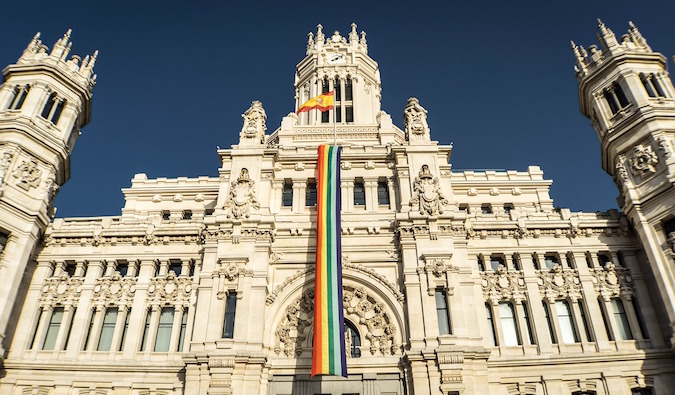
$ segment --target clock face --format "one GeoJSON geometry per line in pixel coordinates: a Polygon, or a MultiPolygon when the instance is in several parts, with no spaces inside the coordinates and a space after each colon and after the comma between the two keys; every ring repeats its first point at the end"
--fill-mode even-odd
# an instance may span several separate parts
{"type": "Polygon", "coordinates": [[[331,53],[326,56],[327,62],[330,64],[342,64],[346,63],[346,57],[344,54],[340,53],[331,53]]]}

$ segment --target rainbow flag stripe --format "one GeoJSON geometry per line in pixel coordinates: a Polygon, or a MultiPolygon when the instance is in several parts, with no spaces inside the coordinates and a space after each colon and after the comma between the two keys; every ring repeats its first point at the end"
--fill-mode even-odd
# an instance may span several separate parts
{"type": "Polygon", "coordinates": [[[317,226],[314,325],[312,369],[311,375],[335,375],[347,377],[345,346],[344,320],[342,286],[341,240],[340,211],[341,204],[340,189],[340,146],[321,145],[318,152],[317,203],[317,226]]]}

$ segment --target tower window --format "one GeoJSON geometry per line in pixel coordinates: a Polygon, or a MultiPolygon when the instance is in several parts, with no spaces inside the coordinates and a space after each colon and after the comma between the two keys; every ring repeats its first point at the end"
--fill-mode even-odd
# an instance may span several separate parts
{"type": "Polygon", "coordinates": [[[9,236],[7,234],[0,232],[0,255],[2,255],[2,253],[4,250],[7,244],[9,236]]]}
{"type": "Polygon", "coordinates": [[[346,122],[348,123],[352,123],[353,121],[353,107],[351,106],[346,106],[345,111],[346,122]]]}
{"type": "Polygon", "coordinates": [[[607,102],[610,107],[612,114],[615,114],[628,105],[629,103],[625,95],[623,90],[620,85],[615,81],[611,86],[611,87],[605,90],[603,94],[607,102]]]}
{"type": "Polygon", "coordinates": [[[335,109],[335,111],[336,123],[340,123],[342,121],[341,106],[340,106],[336,104],[335,109]]]}
{"type": "Polygon", "coordinates": [[[666,97],[666,96],[657,79],[654,74],[650,74],[646,75],[644,74],[640,74],[640,78],[643,85],[645,89],[650,97],[666,97]]]}
{"type": "Polygon", "coordinates": [[[13,93],[13,97],[8,109],[13,110],[17,110],[21,109],[23,104],[30,89],[30,85],[26,85],[22,86],[18,86],[14,88],[13,93]]]}
{"type": "Polygon", "coordinates": [[[63,108],[65,104],[65,100],[61,100],[57,97],[56,93],[52,93],[49,97],[45,105],[41,114],[42,118],[46,119],[56,126],[60,118],[63,108]]]}
{"type": "Polygon", "coordinates": [[[285,181],[283,186],[282,195],[282,207],[292,207],[293,201],[293,189],[292,185],[290,181],[285,181]]]}
{"type": "Polygon", "coordinates": [[[306,192],[306,201],[305,205],[308,207],[316,206],[317,204],[317,189],[316,182],[312,181],[311,181],[307,183],[306,192]]]}
{"type": "Polygon", "coordinates": [[[378,202],[379,205],[387,205],[387,207],[390,203],[389,192],[388,185],[386,181],[379,181],[378,184],[377,188],[378,202]]]}
{"type": "Polygon", "coordinates": [[[222,337],[231,339],[233,336],[234,327],[236,311],[237,297],[236,292],[229,292],[227,295],[224,321],[222,337]]]}
{"type": "Polygon", "coordinates": [[[345,101],[349,101],[353,100],[353,95],[352,82],[350,77],[346,77],[348,78],[345,81],[345,101]]]}
{"type": "Polygon", "coordinates": [[[341,84],[339,78],[336,77],[334,81],[335,98],[334,98],[336,102],[340,102],[342,97],[341,90],[341,84]]]}
{"type": "Polygon", "coordinates": [[[324,78],[322,82],[322,93],[326,93],[329,92],[329,82],[327,78],[324,78]]]}
{"type": "Polygon", "coordinates": [[[354,205],[357,206],[365,206],[365,190],[363,181],[356,181],[354,184],[353,194],[354,196],[354,205]]]}

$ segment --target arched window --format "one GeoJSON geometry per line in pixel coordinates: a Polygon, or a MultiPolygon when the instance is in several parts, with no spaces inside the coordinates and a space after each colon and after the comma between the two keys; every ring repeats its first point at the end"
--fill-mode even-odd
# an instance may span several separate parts
{"type": "Polygon", "coordinates": [[[57,97],[56,93],[52,93],[49,97],[45,105],[41,114],[43,118],[51,122],[55,125],[57,124],[60,118],[63,108],[65,104],[65,100],[62,100],[57,97]]]}
{"type": "Polygon", "coordinates": [[[346,351],[347,355],[353,358],[359,358],[361,355],[361,349],[360,351],[361,341],[360,336],[355,326],[349,321],[345,320],[345,341],[346,351]]]}
{"type": "Polygon", "coordinates": [[[30,89],[29,84],[24,86],[16,86],[13,91],[13,96],[8,109],[13,110],[20,110],[26,98],[27,94],[30,89]]]}

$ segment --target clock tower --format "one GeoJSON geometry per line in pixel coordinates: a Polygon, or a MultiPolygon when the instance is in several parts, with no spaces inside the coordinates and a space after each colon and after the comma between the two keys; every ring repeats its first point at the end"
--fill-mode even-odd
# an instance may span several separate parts
{"type": "Polygon", "coordinates": [[[322,113],[317,111],[299,114],[298,125],[311,125],[332,124],[334,115],[337,125],[359,124],[364,125],[374,125],[378,123],[377,118],[380,111],[381,85],[379,69],[377,63],[368,56],[365,31],[358,34],[356,24],[352,24],[348,37],[342,37],[337,30],[327,39],[324,34],[322,25],[318,25],[316,34],[309,33],[306,53],[306,57],[297,65],[295,77],[295,95],[296,109],[309,99],[325,92],[335,91],[335,110],[322,113]]]}

